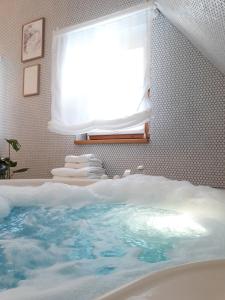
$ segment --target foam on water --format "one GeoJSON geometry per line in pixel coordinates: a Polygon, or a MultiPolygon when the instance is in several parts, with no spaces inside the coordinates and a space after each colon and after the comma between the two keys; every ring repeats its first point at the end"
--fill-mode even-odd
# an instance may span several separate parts
{"type": "Polygon", "coordinates": [[[225,257],[225,191],[205,187],[196,187],[187,182],[172,181],[161,177],[155,177],[136,175],[119,180],[106,180],[87,187],[79,187],[60,184],[47,183],[38,187],[0,187],[0,294],[1,300],[57,300],[61,299],[70,300],[92,300],[103,293],[153,271],[186,262],[225,257]]]}

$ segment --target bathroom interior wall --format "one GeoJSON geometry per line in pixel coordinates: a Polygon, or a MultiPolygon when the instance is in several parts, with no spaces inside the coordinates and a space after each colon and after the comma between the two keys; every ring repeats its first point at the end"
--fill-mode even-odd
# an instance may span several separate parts
{"type": "Polygon", "coordinates": [[[225,0],[200,0],[196,1],[178,0],[156,0],[157,6],[170,22],[180,30],[205,56],[225,74],[225,37],[224,33],[225,13],[225,0]]]}
{"type": "Polygon", "coordinates": [[[0,155],[4,155],[8,152],[3,138],[17,138],[22,145],[21,151],[13,155],[19,162],[19,167],[30,167],[29,171],[16,178],[44,178],[50,176],[50,170],[54,167],[62,166],[66,154],[96,153],[103,161],[109,175],[120,174],[127,168],[134,170],[140,164],[144,165],[146,174],[159,175],[181,180],[188,180],[196,184],[205,184],[220,187],[225,187],[225,124],[224,120],[225,112],[225,78],[175,27],[170,24],[164,16],[159,14],[154,22],[152,55],[152,100],[154,115],[151,121],[151,142],[147,145],[102,145],[74,146],[72,137],[62,136],[48,132],[46,123],[50,120],[51,88],[51,42],[53,30],[115,12],[144,1],[134,0],[27,0],[0,0],[0,54],[3,58],[0,63],[0,155]],[[45,55],[43,59],[33,61],[25,64],[20,62],[21,50],[21,29],[23,24],[41,17],[46,17],[46,32],[45,55]],[[37,63],[41,63],[41,92],[39,96],[26,98],[22,96],[23,67],[37,63]]]}

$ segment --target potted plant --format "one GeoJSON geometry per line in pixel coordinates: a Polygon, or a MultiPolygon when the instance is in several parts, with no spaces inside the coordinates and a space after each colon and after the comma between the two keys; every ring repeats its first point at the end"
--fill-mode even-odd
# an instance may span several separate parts
{"type": "Polygon", "coordinates": [[[2,158],[1,156],[0,161],[0,179],[10,179],[14,174],[19,173],[25,172],[29,169],[28,168],[24,168],[15,170],[12,171],[12,168],[14,168],[17,166],[17,162],[11,160],[11,151],[12,149],[17,152],[20,150],[21,146],[19,142],[15,139],[5,139],[5,140],[8,144],[8,157],[2,158]]]}

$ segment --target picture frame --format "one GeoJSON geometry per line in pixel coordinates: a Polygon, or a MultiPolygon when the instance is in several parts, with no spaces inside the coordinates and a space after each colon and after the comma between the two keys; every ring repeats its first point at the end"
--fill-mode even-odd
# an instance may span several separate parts
{"type": "Polygon", "coordinates": [[[22,42],[21,57],[21,61],[24,62],[30,61],[36,59],[44,57],[44,50],[45,28],[45,18],[42,18],[38,19],[23,25],[22,30],[22,42]]]}
{"type": "Polygon", "coordinates": [[[23,96],[26,97],[38,95],[40,94],[40,64],[35,64],[37,65],[33,65],[25,67],[23,73],[23,96]]]}

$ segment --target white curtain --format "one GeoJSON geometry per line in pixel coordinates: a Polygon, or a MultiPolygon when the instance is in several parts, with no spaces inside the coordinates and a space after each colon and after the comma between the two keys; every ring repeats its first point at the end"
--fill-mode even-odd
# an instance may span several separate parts
{"type": "Polygon", "coordinates": [[[53,41],[52,94],[52,115],[49,124],[49,130],[60,134],[73,135],[85,133],[95,130],[117,130],[142,124],[150,119],[151,107],[148,92],[150,85],[151,30],[153,15],[153,8],[149,6],[126,12],[113,17],[60,31],[54,32],[53,41]]]}

